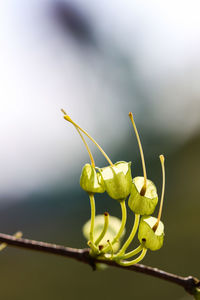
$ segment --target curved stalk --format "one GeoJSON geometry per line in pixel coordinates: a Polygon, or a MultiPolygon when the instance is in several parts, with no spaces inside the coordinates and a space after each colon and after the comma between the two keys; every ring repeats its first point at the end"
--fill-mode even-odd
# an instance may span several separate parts
{"type": "Polygon", "coordinates": [[[110,247],[111,253],[111,254],[110,258],[113,259],[114,253],[114,252],[111,242],[109,240],[107,241],[110,247]]]}
{"type": "Polygon", "coordinates": [[[64,119],[71,123],[77,128],[85,134],[97,147],[101,152],[106,159],[112,167],[113,165],[113,164],[109,157],[108,156],[105,152],[95,140],[84,130],[69,117],[63,109],[60,110],[64,113],[64,119]]]}
{"type": "Polygon", "coordinates": [[[133,114],[130,112],[129,111],[129,116],[133,126],[136,136],[140,152],[141,159],[142,163],[143,172],[144,180],[144,184],[140,192],[140,195],[143,196],[145,195],[147,187],[147,175],[145,163],[143,150],[142,146],[138,132],[136,125],[133,118],[133,114]]]}
{"type": "Polygon", "coordinates": [[[143,247],[142,245],[139,245],[137,248],[123,255],[123,259],[127,259],[137,254],[141,251],[142,251],[143,247]]]}
{"type": "MultiPolygon", "coordinates": [[[[120,202],[122,214],[122,219],[120,228],[117,234],[114,238],[111,243],[111,245],[114,245],[120,238],[124,230],[126,222],[127,217],[127,213],[126,208],[125,200],[124,200],[120,202]]],[[[108,245],[103,251],[103,253],[105,253],[109,251],[110,249],[110,245],[108,245]]]]}
{"type": "Polygon", "coordinates": [[[139,224],[140,216],[139,214],[135,214],[135,219],[133,227],[131,232],[128,238],[116,256],[117,257],[119,257],[123,255],[128,247],[132,241],[137,231],[139,224]]]}
{"type": "Polygon", "coordinates": [[[89,155],[92,167],[95,168],[95,162],[93,156],[89,147],[87,143],[83,137],[83,136],[80,131],[76,126],[75,128],[79,134],[86,148],[89,155]]]}
{"type": "Polygon", "coordinates": [[[124,266],[130,266],[135,264],[141,261],[145,256],[147,252],[147,249],[145,248],[143,248],[142,252],[139,257],[131,261],[121,261],[117,262],[119,265],[124,266]]]}
{"type": "Polygon", "coordinates": [[[95,245],[98,246],[98,245],[104,237],[107,231],[109,222],[109,213],[105,212],[104,215],[104,225],[103,229],[101,233],[95,242],[95,245]]]}
{"type": "Polygon", "coordinates": [[[96,212],[95,207],[95,203],[94,194],[90,193],[92,194],[89,194],[90,201],[91,211],[91,218],[90,233],[90,240],[93,244],[94,240],[94,230],[95,214],[96,212]]]}
{"type": "Polygon", "coordinates": [[[165,170],[164,161],[165,159],[163,155],[161,155],[159,156],[160,160],[162,169],[163,182],[162,185],[162,189],[161,198],[159,211],[156,224],[152,228],[154,232],[155,232],[159,224],[161,218],[163,205],[164,198],[165,188],[165,170]]]}
{"type": "MultiPolygon", "coordinates": [[[[86,148],[89,155],[91,161],[91,165],[95,168],[95,162],[93,156],[89,147],[87,143],[84,138],[79,129],[76,125],[74,122],[74,124],[72,123],[79,134],[86,148]]],[[[62,109],[61,110],[65,116],[66,115],[67,115],[65,111],[62,109]]]]}

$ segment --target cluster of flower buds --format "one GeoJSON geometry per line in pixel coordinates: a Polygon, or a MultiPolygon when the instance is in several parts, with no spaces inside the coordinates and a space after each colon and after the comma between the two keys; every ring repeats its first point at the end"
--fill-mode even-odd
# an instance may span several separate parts
{"type": "Polygon", "coordinates": [[[126,266],[132,265],[142,260],[146,254],[148,248],[153,251],[162,248],[164,237],[164,224],[160,221],[164,197],[165,181],[164,155],[160,155],[160,160],[162,168],[163,180],[162,191],[160,203],[160,207],[157,218],[151,216],[155,209],[158,202],[158,197],[156,187],[152,181],[147,178],[146,170],[142,146],[132,113],[128,113],[137,138],[141,156],[143,171],[143,177],[138,177],[132,178],[131,171],[131,162],[120,161],[113,164],[111,160],[95,140],[84,130],[77,124],[62,110],[64,114],[64,119],[73,124],[80,136],[87,149],[91,162],[90,164],[88,163],[83,167],[80,179],[80,184],[83,190],[87,192],[89,196],[91,208],[91,219],[83,226],[83,233],[86,238],[91,249],[91,255],[98,257],[101,260],[114,260],[121,265],[126,266]],[[105,192],[113,199],[117,200],[121,206],[122,216],[121,222],[118,218],[109,215],[107,211],[102,215],[96,215],[94,193],[104,193],[105,192]],[[83,134],[89,138],[97,147],[108,161],[109,165],[103,168],[96,167],[91,151],[83,135],[83,134]],[[126,217],[127,219],[126,202],[128,197],[128,206],[135,216],[134,224],[129,236],[120,249],[121,240],[125,233],[126,217]],[[138,231],[139,246],[128,253],[126,251],[138,231]],[[141,254],[133,260],[126,260],[139,253],[141,254]]]}
{"type": "Polygon", "coordinates": [[[94,168],[91,164],[87,164],[83,167],[80,180],[80,184],[83,189],[87,192],[92,193],[103,193],[106,191],[110,197],[118,201],[122,201],[130,195],[132,184],[131,167],[131,163],[122,161],[103,168],[94,168]]]}

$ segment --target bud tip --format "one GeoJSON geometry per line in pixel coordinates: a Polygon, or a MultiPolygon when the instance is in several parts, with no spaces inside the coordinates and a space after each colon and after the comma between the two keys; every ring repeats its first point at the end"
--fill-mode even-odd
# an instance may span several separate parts
{"type": "Polygon", "coordinates": [[[133,116],[132,112],[128,112],[130,113],[128,114],[130,118],[133,118],[133,116]]]}
{"type": "Polygon", "coordinates": [[[161,163],[164,163],[165,159],[164,155],[162,154],[159,156],[161,163]]]}
{"type": "Polygon", "coordinates": [[[61,111],[64,115],[68,115],[67,114],[64,109],[61,109],[61,111]]]}

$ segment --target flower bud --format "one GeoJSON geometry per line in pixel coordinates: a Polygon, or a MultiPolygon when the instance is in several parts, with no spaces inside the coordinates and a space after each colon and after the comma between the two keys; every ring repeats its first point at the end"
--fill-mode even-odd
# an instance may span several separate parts
{"type": "Polygon", "coordinates": [[[158,201],[158,198],[156,186],[153,183],[153,182],[147,179],[147,185],[146,189],[145,196],[142,196],[140,193],[144,183],[144,177],[135,177],[133,180],[130,196],[128,202],[128,204],[130,208],[134,213],[142,215],[151,215],[154,211],[158,201]]]}
{"type": "Polygon", "coordinates": [[[153,228],[157,221],[157,218],[153,217],[143,217],[141,220],[139,227],[138,236],[138,238],[142,246],[153,251],[159,250],[162,247],[164,239],[164,224],[160,221],[157,228],[154,233],[154,231],[153,228]]]}
{"type": "Polygon", "coordinates": [[[111,198],[115,199],[120,201],[123,200],[130,194],[132,182],[131,169],[131,162],[129,162],[122,161],[114,164],[114,165],[99,169],[99,171],[101,174],[104,181],[106,191],[111,198]]]}
{"type": "MultiPolygon", "coordinates": [[[[101,241],[99,246],[103,249],[104,247],[108,246],[108,241],[112,242],[113,238],[114,239],[118,232],[121,226],[121,222],[117,217],[109,216],[109,223],[106,234],[105,235],[101,241]]],[[[104,216],[102,215],[98,215],[95,217],[94,230],[94,240],[96,240],[98,238],[102,231],[104,226],[104,216]]],[[[88,241],[90,238],[90,230],[91,220],[88,220],[83,227],[83,234],[88,241]]],[[[115,252],[119,249],[120,245],[120,240],[112,245],[113,251],[115,252]]],[[[125,231],[124,229],[124,231],[120,238],[124,235],[125,231]]]]}
{"type": "Polygon", "coordinates": [[[80,179],[80,184],[81,188],[87,192],[92,193],[103,193],[105,192],[105,188],[103,180],[101,174],[96,172],[95,168],[91,165],[89,164],[85,164],[85,166],[83,167],[80,179]]]}

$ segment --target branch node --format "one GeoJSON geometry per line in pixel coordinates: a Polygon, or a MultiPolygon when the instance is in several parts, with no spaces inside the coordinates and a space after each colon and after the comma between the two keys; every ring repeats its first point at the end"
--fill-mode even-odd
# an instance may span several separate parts
{"type": "Polygon", "coordinates": [[[89,249],[85,249],[85,250],[82,254],[85,261],[87,263],[91,266],[92,270],[95,271],[96,269],[95,257],[94,259],[90,254],[90,249],[88,248],[89,249]]]}
{"type": "Polygon", "coordinates": [[[200,287],[200,280],[195,277],[191,276],[189,276],[185,278],[186,283],[185,285],[185,289],[189,294],[194,295],[195,293],[196,288],[200,287]]]}

